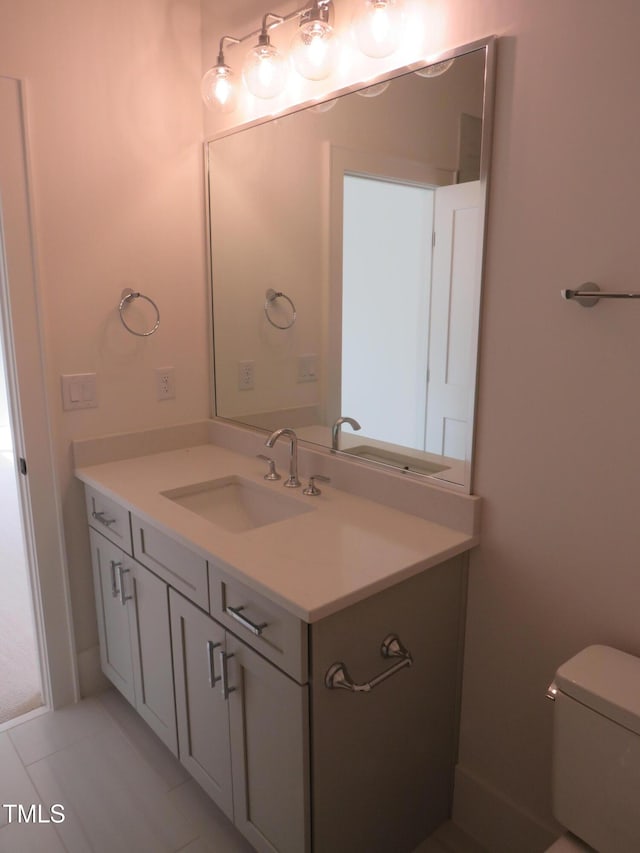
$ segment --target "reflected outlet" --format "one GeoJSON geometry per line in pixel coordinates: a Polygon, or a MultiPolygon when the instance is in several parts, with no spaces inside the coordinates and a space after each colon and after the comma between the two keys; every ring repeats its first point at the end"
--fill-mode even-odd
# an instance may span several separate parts
{"type": "Polygon", "coordinates": [[[318,359],[316,354],[303,354],[298,357],[298,371],[297,382],[314,382],[318,380],[317,371],[317,361],[318,359]]]}
{"type": "Polygon", "coordinates": [[[255,363],[252,359],[238,362],[238,390],[252,390],[254,386],[255,363]]]}
{"type": "Polygon", "coordinates": [[[155,368],[156,386],[156,390],[157,400],[175,399],[175,391],[175,371],[173,367],[155,368]]]}

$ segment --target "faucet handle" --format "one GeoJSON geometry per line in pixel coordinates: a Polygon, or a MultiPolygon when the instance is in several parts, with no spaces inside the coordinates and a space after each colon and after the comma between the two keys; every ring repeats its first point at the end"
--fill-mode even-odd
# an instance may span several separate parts
{"type": "Polygon", "coordinates": [[[303,495],[316,496],[321,494],[321,490],[315,485],[315,481],[318,480],[324,482],[330,482],[330,478],[322,475],[314,475],[310,477],[308,486],[303,491],[303,495]]]}
{"type": "Polygon", "coordinates": [[[261,459],[267,462],[269,467],[268,472],[264,476],[264,480],[276,481],[281,479],[281,475],[277,473],[275,466],[276,464],[274,459],[264,454],[257,454],[257,458],[261,459]]]}

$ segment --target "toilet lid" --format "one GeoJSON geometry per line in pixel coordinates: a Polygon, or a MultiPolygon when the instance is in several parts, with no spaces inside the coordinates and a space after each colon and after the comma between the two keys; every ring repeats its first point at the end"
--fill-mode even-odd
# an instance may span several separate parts
{"type": "Polygon", "coordinates": [[[583,650],[559,667],[554,680],[557,688],[563,693],[575,699],[588,707],[640,735],[640,658],[606,646],[594,645],[583,650]]]}

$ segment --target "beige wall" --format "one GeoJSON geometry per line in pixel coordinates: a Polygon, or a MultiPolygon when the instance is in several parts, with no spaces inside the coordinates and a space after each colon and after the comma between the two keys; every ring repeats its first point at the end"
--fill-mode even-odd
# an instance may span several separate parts
{"type": "MultiPolygon", "coordinates": [[[[603,641],[639,655],[637,542],[638,490],[638,305],[626,302],[602,303],[590,312],[560,301],[559,290],[592,279],[609,289],[639,288],[640,251],[635,211],[639,109],[632,87],[640,72],[636,40],[640,18],[637,0],[537,0],[431,0],[425,5],[426,50],[436,51],[492,33],[501,35],[482,344],[475,491],[485,498],[483,541],[471,564],[460,762],[493,804],[492,790],[542,821],[548,821],[551,711],[543,693],[558,663],[589,643],[603,641]]],[[[201,118],[196,93],[200,73],[198,3],[163,0],[64,0],[60,2],[0,0],[0,62],[2,73],[27,77],[36,228],[50,384],[63,498],[77,643],[81,652],[97,642],[78,487],[71,483],[70,438],[192,419],[208,413],[208,369],[200,152],[201,118]],[[160,333],[145,342],[123,334],[114,309],[124,285],[137,286],[157,300],[164,318],[160,333]],[[101,407],[83,412],[61,413],[59,373],[98,371],[101,407]],[[154,401],[151,369],[169,364],[177,367],[178,399],[173,403],[154,401]]],[[[206,64],[213,62],[220,34],[253,28],[266,7],[255,0],[225,5],[204,0],[206,64]]],[[[473,827],[491,841],[490,809],[473,827]]],[[[462,818],[473,824],[472,809],[461,809],[462,818]]]]}
{"type": "MultiPolygon", "coordinates": [[[[541,849],[541,835],[499,805],[503,797],[545,824],[550,822],[551,704],[543,697],[557,665],[585,645],[601,641],[640,655],[638,541],[640,463],[637,446],[640,400],[638,392],[640,305],[630,302],[608,302],[589,311],[561,300],[559,290],[592,279],[607,289],[640,289],[636,206],[640,109],[632,88],[640,73],[637,43],[640,7],[635,0],[601,3],[594,0],[430,0],[424,6],[435,26],[426,37],[431,50],[443,49],[493,33],[500,35],[494,155],[481,350],[475,491],[485,499],[482,543],[471,562],[460,752],[461,766],[458,815],[499,853],[541,849]],[[485,810],[477,814],[462,795],[473,787],[473,779],[485,810]],[[516,842],[508,836],[522,830],[516,842]]],[[[213,35],[250,30],[266,8],[257,1],[244,3],[245,19],[205,1],[205,56],[214,61],[213,35]]]]}
{"type": "Polygon", "coordinates": [[[200,73],[200,13],[198,0],[104,0],[48,2],[44,0],[0,0],[0,73],[26,79],[37,263],[42,301],[49,388],[66,537],[77,650],[81,655],[97,643],[86,526],[82,524],[81,488],[72,478],[70,441],[74,438],[191,420],[208,415],[207,301],[204,244],[201,137],[202,121],[198,89],[200,73]],[[157,301],[163,321],[152,339],[134,338],[121,327],[116,310],[123,286],[137,288],[157,301]],[[62,413],[60,373],[97,372],[99,408],[62,413]],[[176,368],[177,400],[156,403],[152,368],[170,365],[176,368]]]}

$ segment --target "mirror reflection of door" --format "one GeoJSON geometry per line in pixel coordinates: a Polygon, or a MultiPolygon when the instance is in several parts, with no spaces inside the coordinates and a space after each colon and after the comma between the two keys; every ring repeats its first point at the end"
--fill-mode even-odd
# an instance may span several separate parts
{"type": "Polygon", "coordinates": [[[433,228],[434,189],[362,175],[348,175],[344,175],[342,330],[342,366],[341,411],[360,421],[363,435],[401,446],[419,448],[423,446],[426,421],[426,370],[427,366],[431,263],[431,236],[433,228]]]}
{"type": "Polygon", "coordinates": [[[380,178],[374,175],[344,174],[343,199],[342,362],[341,412],[357,418],[363,427],[362,434],[390,443],[464,460],[467,440],[467,398],[471,379],[469,342],[475,307],[475,263],[478,229],[479,182],[437,187],[380,178]]]}
{"type": "Polygon", "coordinates": [[[468,440],[469,402],[474,374],[471,368],[470,340],[475,319],[478,281],[476,262],[479,234],[480,181],[470,182],[438,188],[435,195],[434,245],[431,287],[431,317],[429,341],[428,385],[424,450],[456,459],[465,459],[468,440]]]}

